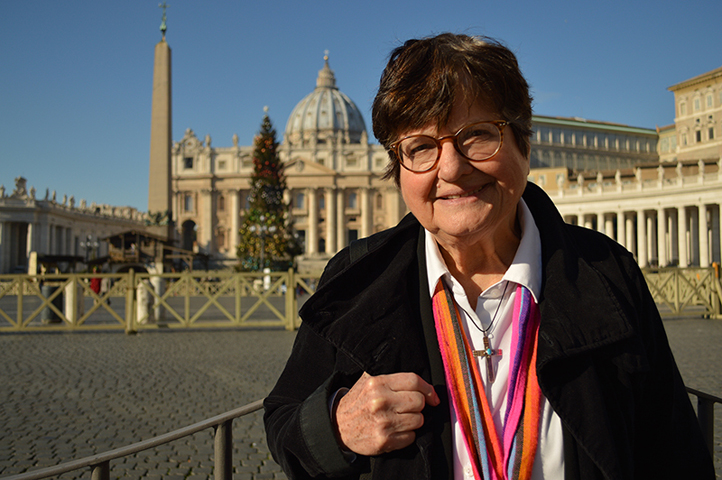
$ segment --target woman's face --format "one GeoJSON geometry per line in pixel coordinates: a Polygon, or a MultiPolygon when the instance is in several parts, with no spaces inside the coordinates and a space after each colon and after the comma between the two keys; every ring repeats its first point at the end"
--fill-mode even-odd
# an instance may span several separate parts
{"type": "MultiPolygon", "coordinates": [[[[401,167],[399,179],[402,195],[408,207],[423,226],[430,231],[441,245],[472,245],[480,241],[501,241],[514,232],[517,206],[526,185],[529,171],[529,161],[517,148],[512,129],[508,125],[503,132],[503,144],[498,153],[489,160],[473,162],[459,155],[451,141],[442,142],[441,154],[437,166],[429,172],[413,173],[401,167]]],[[[483,121],[504,120],[484,101],[469,102],[463,95],[455,104],[448,122],[440,129],[433,125],[417,130],[403,132],[402,137],[413,134],[424,134],[436,137],[455,134],[459,129],[471,123],[483,121]]]]}

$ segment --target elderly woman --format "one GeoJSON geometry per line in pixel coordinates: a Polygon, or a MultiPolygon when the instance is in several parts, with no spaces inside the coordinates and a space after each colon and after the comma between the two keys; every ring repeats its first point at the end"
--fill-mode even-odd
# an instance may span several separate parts
{"type": "Polygon", "coordinates": [[[565,224],[547,195],[527,182],[532,114],[529,88],[511,51],[495,41],[445,33],[433,38],[409,41],[392,52],[373,106],[373,132],[391,156],[387,175],[395,180],[411,213],[396,227],[355,243],[330,260],[315,294],[301,309],[302,324],[288,364],[265,403],[265,422],[270,450],[290,478],[481,479],[714,478],[713,468],[653,301],[632,255],[602,234],[565,224]]]}

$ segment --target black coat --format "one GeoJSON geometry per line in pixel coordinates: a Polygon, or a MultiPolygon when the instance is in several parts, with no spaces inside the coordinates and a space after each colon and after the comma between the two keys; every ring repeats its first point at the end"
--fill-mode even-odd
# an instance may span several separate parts
{"type": "MultiPolygon", "coordinates": [[[[292,479],[337,477],[387,479],[452,479],[452,447],[449,403],[434,325],[426,275],[423,229],[411,214],[396,227],[369,237],[367,254],[350,263],[348,248],[329,261],[316,292],[300,310],[303,321],[287,366],[265,402],[265,423],[269,446],[276,461],[292,479]],[[358,457],[351,463],[338,446],[329,413],[328,396],[342,387],[351,387],[364,371],[374,375],[408,371],[416,373],[434,386],[442,401],[441,405],[424,409],[425,423],[409,447],[373,458],[358,457]]],[[[674,360],[657,310],[633,256],[605,235],[564,223],[550,199],[537,187],[530,184],[523,195],[540,231],[543,267],[537,370],[541,390],[563,422],[566,479],[714,478],[713,466],[674,360]]]]}

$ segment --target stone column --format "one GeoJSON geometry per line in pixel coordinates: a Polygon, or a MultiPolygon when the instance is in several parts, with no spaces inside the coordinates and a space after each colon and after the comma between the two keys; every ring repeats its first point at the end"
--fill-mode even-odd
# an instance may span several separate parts
{"type": "Polygon", "coordinates": [[[48,225],[42,222],[37,224],[38,239],[37,250],[39,255],[44,254],[50,254],[50,246],[49,239],[50,229],[48,225]]]}
{"type": "Polygon", "coordinates": [[[57,251],[55,253],[59,255],[64,255],[64,239],[65,237],[64,232],[64,228],[60,226],[56,226],[56,232],[55,230],[56,239],[55,239],[57,247],[57,251]]]}
{"type": "Polygon", "coordinates": [[[678,241],[679,235],[678,230],[677,213],[671,213],[668,216],[668,241],[669,245],[668,250],[669,253],[668,260],[669,265],[679,265],[679,245],[678,241]]]}
{"type": "Polygon", "coordinates": [[[175,192],[172,197],[171,207],[172,209],[172,217],[175,223],[174,227],[175,231],[176,238],[181,238],[179,244],[182,248],[182,227],[180,219],[180,215],[182,211],[181,194],[180,192],[175,192]]]}
{"type": "Polygon", "coordinates": [[[586,214],[584,216],[583,214],[584,227],[588,229],[593,229],[592,215],[586,214]]]}
{"type": "Polygon", "coordinates": [[[360,188],[360,199],[361,221],[361,227],[360,238],[368,237],[371,232],[369,226],[372,215],[371,216],[369,201],[369,187],[364,186],[360,188]]]}
{"type": "MultiPolygon", "coordinates": [[[[62,254],[65,255],[71,254],[71,244],[72,232],[70,227],[64,227],[62,232],[63,236],[62,245],[62,254]]],[[[94,241],[98,243],[98,247],[94,248],[94,250],[96,253],[96,257],[99,256],[101,240],[97,234],[93,234],[94,241]]]]}
{"type": "Polygon", "coordinates": [[[308,188],[306,191],[308,198],[308,220],[307,243],[306,253],[312,255],[318,252],[318,208],[317,203],[316,190],[312,188],[308,188]]]}
{"type": "Polygon", "coordinates": [[[609,238],[614,239],[614,219],[612,215],[608,215],[604,217],[604,222],[605,228],[604,226],[605,233],[609,238]]]}
{"type": "Polygon", "coordinates": [[[337,216],[336,225],[337,230],[336,239],[337,252],[347,245],[346,232],[345,199],[344,197],[345,193],[343,188],[336,188],[336,214],[337,216]]]}
{"type": "Polygon", "coordinates": [[[617,242],[625,247],[628,245],[626,239],[626,221],[625,217],[624,212],[620,210],[616,213],[617,219],[617,242]]]}
{"type": "Polygon", "coordinates": [[[658,256],[656,250],[656,230],[654,226],[654,218],[653,214],[646,217],[647,223],[646,229],[647,241],[647,252],[648,264],[651,264],[652,260],[658,260],[658,256]]]}
{"type": "Polygon", "coordinates": [[[214,235],[212,218],[213,220],[213,210],[212,191],[208,189],[203,189],[200,192],[197,208],[197,214],[201,223],[198,241],[199,247],[202,252],[210,254],[214,251],[213,245],[214,235]]]}
{"type": "Polygon", "coordinates": [[[324,191],[325,199],[326,217],[326,253],[331,254],[335,253],[337,251],[336,242],[336,206],[335,189],[332,187],[327,187],[324,191]]]}
{"type": "Polygon", "coordinates": [[[395,188],[387,188],[382,191],[384,198],[384,207],[386,215],[386,223],[389,225],[395,225],[401,221],[401,213],[400,196],[395,188]]]}
{"type": "Polygon", "coordinates": [[[689,250],[688,265],[698,265],[699,259],[699,247],[698,236],[699,231],[698,224],[699,215],[697,215],[692,211],[689,216],[689,250]]]}
{"type": "MultiPolygon", "coordinates": [[[[37,230],[36,226],[33,222],[29,222],[27,226],[26,254],[29,259],[31,252],[36,250],[36,230],[37,230]]],[[[72,251],[71,254],[75,254],[72,251]]]]}
{"type": "MultiPolygon", "coordinates": [[[[72,251],[73,241],[73,233],[71,228],[67,228],[65,232],[64,253],[67,255],[71,255],[75,253],[72,251]]],[[[102,235],[95,235],[95,239],[99,245],[96,249],[97,257],[102,257],[102,249],[104,248],[104,244],[101,240],[102,235]]]]}
{"type": "Polygon", "coordinates": [[[707,207],[704,203],[700,203],[698,207],[698,215],[699,217],[698,222],[699,232],[698,236],[699,240],[699,261],[701,267],[706,267],[710,265],[709,258],[709,249],[707,215],[707,207]]]}
{"type": "Polygon", "coordinates": [[[626,238],[625,245],[627,249],[631,252],[636,254],[636,246],[635,237],[634,220],[632,214],[625,216],[625,230],[626,238]]]}
{"type": "Polygon", "coordinates": [[[605,214],[603,213],[598,213],[596,214],[597,224],[597,231],[601,233],[608,233],[605,231],[606,227],[605,218],[605,214]]]}
{"type": "Polygon", "coordinates": [[[646,218],[644,210],[637,210],[637,257],[638,265],[643,268],[648,266],[647,242],[646,227],[646,218]]]}
{"type": "Polygon", "coordinates": [[[681,206],[677,208],[677,220],[678,254],[678,265],[681,267],[687,267],[689,264],[689,257],[688,252],[689,252],[687,236],[687,212],[685,206],[681,206]]]}
{"type": "Polygon", "coordinates": [[[10,242],[8,237],[9,229],[9,222],[0,222],[0,274],[9,273],[7,270],[9,270],[9,250],[10,242]]]}
{"type": "Polygon", "coordinates": [[[658,208],[657,213],[657,251],[658,265],[661,267],[667,266],[668,262],[667,251],[667,238],[666,231],[667,221],[664,208],[658,208]]]}
{"type": "Polygon", "coordinates": [[[230,242],[229,249],[231,258],[235,258],[236,249],[240,242],[239,236],[240,222],[240,191],[236,190],[229,192],[230,200],[231,229],[230,236],[230,242]]]}
{"type": "Polygon", "coordinates": [[[710,257],[713,261],[718,262],[722,261],[722,238],[720,238],[720,225],[722,225],[722,206],[718,203],[712,211],[712,241],[713,251],[710,257]]]}
{"type": "Polygon", "coordinates": [[[47,252],[49,255],[58,254],[56,246],[57,246],[56,236],[57,234],[56,226],[52,224],[48,224],[48,248],[47,252]]]}

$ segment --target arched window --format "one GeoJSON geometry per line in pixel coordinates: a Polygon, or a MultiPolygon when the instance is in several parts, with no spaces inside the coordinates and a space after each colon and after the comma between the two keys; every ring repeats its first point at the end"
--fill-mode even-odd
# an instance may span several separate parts
{"type": "Polygon", "coordinates": [[[224,195],[220,194],[219,194],[217,202],[217,205],[218,211],[224,211],[225,209],[225,200],[224,195]]]}

